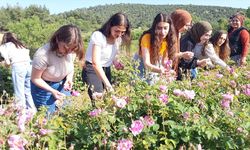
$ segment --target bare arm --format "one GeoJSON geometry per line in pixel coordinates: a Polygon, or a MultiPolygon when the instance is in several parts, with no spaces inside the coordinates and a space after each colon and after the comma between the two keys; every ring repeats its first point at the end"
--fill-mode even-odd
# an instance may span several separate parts
{"type": "Polygon", "coordinates": [[[63,99],[63,97],[66,96],[62,93],[56,90],[51,87],[41,78],[44,71],[45,70],[39,70],[33,67],[32,69],[31,80],[35,85],[47,91],[52,93],[56,100],[57,99],[63,99]]]}
{"type": "Polygon", "coordinates": [[[164,71],[164,68],[161,68],[156,66],[152,64],[151,64],[150,60],[150,56],[149,51],[148,49],[143,47],[142,50],[142,55],[144,66],[154,72],[161,73],[165,72],[164,71]]]}
{"type": "Polygon", "coordinates": [[[97,75],[102,81],[107,89],[111,89],[110,88],[112,89],[111,83],[109,81],[101,65],[101,63],[99,59],[97,58],[100,58],[100,53],[101,47],[97,45],[94,44],[93,46],[92,53],[92,64],[95,71],[97,75]]]}

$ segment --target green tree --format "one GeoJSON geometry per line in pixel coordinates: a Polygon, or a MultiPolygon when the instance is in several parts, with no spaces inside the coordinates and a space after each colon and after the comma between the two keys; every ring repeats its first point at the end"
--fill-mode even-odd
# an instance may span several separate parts
{"type": "Polygon", "coordinates": [[[33,16],[38,16],[41,20],[45,21],[44,20],[49,17],[50,13],[49,11],[45,6],[43,7],[35,5],[30,5],[29,7],[25,9],[24,14],[25,12],[25,18],[29,18],[33,16]]]}
{"type": "Polygon", "coordinates": [[[250,17],[250,7],[248,7],[248,9],[246,11],[246,15],[249,19],[250,17]]]}
{"type": "Polygon", "coordinates": [[[45,43],[46,43],[51,35],[60,25],[59,23],[49,24],[45,24],[37,17],[39,16],[34,16],[32,17],[27,19],[23,19],[23,20],[17,23],[9,23],[7,26],[7,27],[10,31],[15,33],[21,41],[23,41],[27,47],[31,49],[31,54],[33,54],[36,49],[40,47],[45,43]]]}

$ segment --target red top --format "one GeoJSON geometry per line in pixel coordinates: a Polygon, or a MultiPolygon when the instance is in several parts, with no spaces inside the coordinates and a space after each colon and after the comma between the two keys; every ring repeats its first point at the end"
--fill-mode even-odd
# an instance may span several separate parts
{"type": "Polygon", "coordinates": [[[240,33],[242,48],[242,57],[246,57],[248,53],[249,45],[249,34],[247,30],[242,30],[240,33]]]}

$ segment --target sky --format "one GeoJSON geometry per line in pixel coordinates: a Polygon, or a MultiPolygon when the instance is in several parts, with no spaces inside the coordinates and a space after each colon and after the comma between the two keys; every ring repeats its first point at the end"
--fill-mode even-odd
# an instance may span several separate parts
{"type": "Polygon", "coordinates": [[[242,8],[247,9],[250,5],[250,0],[0,0],[0,7],[15,6],[20,6],[24,8],[29,6],[33,4],[40,6],[44,6],[49,10],[51,14],[56,14],[61,13],[67,11],[74,10],[78,8],[87,8],[99,5],[113,4],[126,3],[150,4],[161,5],[173,4],[177,4],[190,5],[188,4],[197,5],[220,6],[221,6],[237,8],[242,8]]]}

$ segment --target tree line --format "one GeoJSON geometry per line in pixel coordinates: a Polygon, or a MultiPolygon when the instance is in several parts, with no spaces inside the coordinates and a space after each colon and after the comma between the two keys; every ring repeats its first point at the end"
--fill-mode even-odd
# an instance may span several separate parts
{"type": "Polygon", "coordinates": [[[86,45],[92,32],[98,28],[113,14],[117,12],[122,12],[126,13],[132,25],[133,30],[132,35],[134,40],[138,40],[139,36],[144,30],[150,26],[156,14],[160,12],[164,12],[168,14],[177,8],[181,8],[189,11],[192,15],[194,23],[201,20],[209,21],[213,26],[214,30],[221,29],[226,29],[228,25],[228,18],[235,13],[239,11],[245,13],[248,17],[245,22],[245,26],[250,29],[250,6],[247,10],[245,9],[238,9],[229,7],[209,6],[187,5],[157,5],[135,4],[116,4],[112,5],[102,5],[93,7],[78,9],[58,14],[50,14],[49,10],[45,6],[31,5],[29,7],[23,8],[17,5],[15,6],[0,7],[0,29],[3,31],[8,31],[13,32],[26,44],[28,48],[30,48],[33,54],[35,50],[47,42],[52,33],[62,25],[71,23],[79,26],[82,31],[83,36],[86,45]]]}

